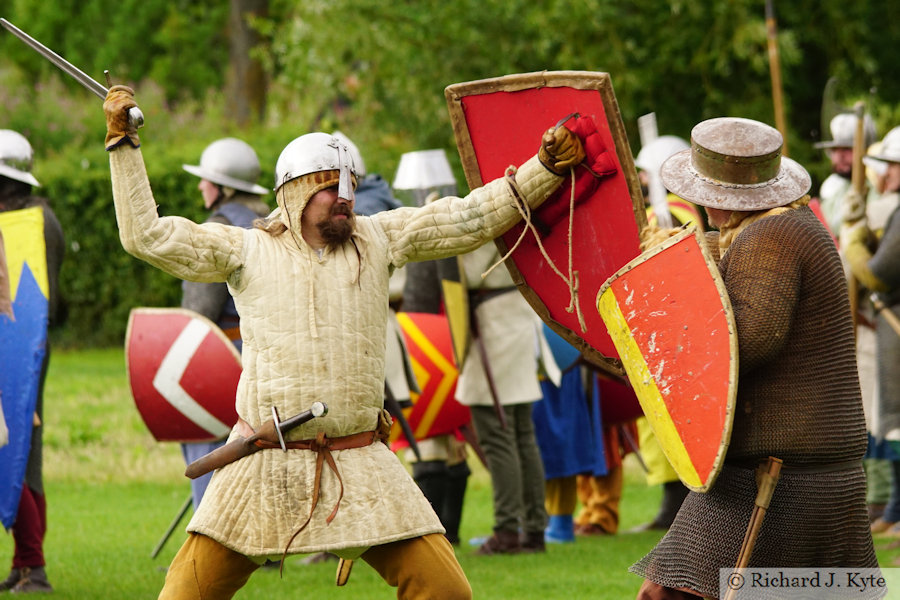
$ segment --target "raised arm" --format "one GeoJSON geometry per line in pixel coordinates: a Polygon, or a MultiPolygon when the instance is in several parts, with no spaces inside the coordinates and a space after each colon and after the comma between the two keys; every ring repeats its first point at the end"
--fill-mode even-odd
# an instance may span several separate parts
{"type": "Polygon", "coordinates": [[[520,166],[513,175],[497,179],[473,191],[464,198],[446,197],[419,208],[407,208],[379,213],[372,218],[379,223],[389,238],[393,263],[399,267],[407,262],[442,258],[468,252],[503,234],[522,217],[517,203],[521,200],[534,210],[558,189],[569,166],[577,166],[584,158],[584,150],[578,137],[566,128],[560,127],[545,134],[539,153],[520,166]]]}
{"type": "Polygon", "coordinates": [[[113,194],[121,243],[126,251],[168,273],[186,280],[205,282],[225,281],[228,275],[240,266],[245,229],[214,223],[199,225],[181,217],[159,217],[139,146],[137,132],[128,123],[127,110],[136,105],[131,90],[124,86],[114,86],[110,91],[104,104],[107,120],[106,148],[109,152],[113,194]]]}

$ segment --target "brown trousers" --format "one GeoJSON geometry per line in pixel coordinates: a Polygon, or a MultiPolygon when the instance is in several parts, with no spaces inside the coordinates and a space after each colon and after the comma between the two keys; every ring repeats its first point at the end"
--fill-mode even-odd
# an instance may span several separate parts
{"type": "MultiPolygon", "coordinates": [[[[398,588],[397,598],[407,600],[443,599],[452,600],[469,600],[472,596],[470,585],[456,558],[451,545],[442,534],[430,534],[419,537],[372,547],[362,555],[362,559],[375,569],[388,584],[398,588]]],[[[208,537],[191,533],[170,566],[158,600],[228,600],[247,583],[250,576],[259,566],[243,555],[229,549],[208,537]]]]}

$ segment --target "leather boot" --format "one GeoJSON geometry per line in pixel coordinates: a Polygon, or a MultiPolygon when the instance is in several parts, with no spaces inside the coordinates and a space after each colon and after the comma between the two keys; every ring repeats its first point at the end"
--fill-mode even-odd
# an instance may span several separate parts
{"type": "Polygon", "coordinates": [[[526,532],[523,536],[521,542],[521,553],[542,553],[546,551],[544,533],[542,530],[537,532],[526,532]]]}
{"type": "Polygon", "coordinates": [[[21,578],[10,591],[13,594],[42,593],[51,593],[53,589],[48,580],[43,566],[33,567],[34,568],[24,567],[21,570],[21,578]]]}
{"type": "Polygon", "coordinates": [[[468,478],[471,472],[466,463],[462,462],[456,465],[449,467],[446,493],[442,511],[439,515],[441,521],[446,530],[446,536],[452,545],[460,545],[459,530],[468,478]]]}
{"type": "Polygon", "coordinates": [[[8,577],[2,582],[0,582],[0,592],[11,590],[21,579],[22,577],[21,569],[16,568],[12,568],[8,577]]]}
{"type": "Polygon", "coordinates": [[[477,550],[476,554],[481,555],[510,554],[518,554],[521,550],[521,545],[518,532],[502,530],[495,530],[492,536],[477,550]]]}

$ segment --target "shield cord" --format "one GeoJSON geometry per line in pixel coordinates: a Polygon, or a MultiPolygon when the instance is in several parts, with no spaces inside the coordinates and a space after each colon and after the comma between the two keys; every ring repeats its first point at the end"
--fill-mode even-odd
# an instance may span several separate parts
{"type": "Polygon", "coordinates": [[[516,207],[523,219],[525,226],[512,248],[492,266],[480,276],[485,279],[494,269],[510,257],[523,240],[528,230],[531,230],[542,255],[552,269],[568,287],[571,301],[565,311],[570,313],[574,312],[578,319],[582,332],[588,330],[581,310],[578,296],[579,288],[579,271],[573,271],[572,248],[572,234],[574,218],[575,190],[575,176],[574,167],[569,168],[572,183],[571,187],[569,205],[569,223],[567,244],[568,248],[568,277],[560,271],[548,254],[541,241],[540,236],[531,220],[531,207],[524,200],[515,180],[516,168],[511,166],[506,169],[505,178],[515,202],[516,207]]]}

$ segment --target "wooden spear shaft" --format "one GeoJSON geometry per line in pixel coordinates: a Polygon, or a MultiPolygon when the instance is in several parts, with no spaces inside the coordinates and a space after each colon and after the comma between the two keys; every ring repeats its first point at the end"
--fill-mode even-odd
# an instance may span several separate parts
{"type": "MultiPolygon", "coordinates": [[[[859,100],[854,107],[854,113],[857,119],[854,139],[851,178],[852,188],[859,197],[860,201],[865,201],[866,189],[865,167],[863,160],[865,153],[865,131],[864,127],[865,103],[859,100]]],[[[856,277],[851,273],[848,282],[848,290],[854,334],[858,323],[859,297],[859,283],[856,277]]]]}
{"type": "Polygon", "coordinates": [[[782,155],[788,156],[788,141],[786,121],[784,113],[782,90],[782,84],[779,53],[777,42],[777,30],[773,4],[773,0],[766,0],[765,9],[767,33],[767,42],[775,119],[776,127],[782,135],[783,139],[782,155]]]}
{"type": "MultiPolygon", "coordinates": [[[[783,460],[773,457],[769,457],[765,465],[761,470],[757,479],[758,493],[735,568],[735,572],[745,568],[749,563],[765,514],[768,508],[780,475],[783,460]]],[[[738,590],[730,587],[722,600],[732,600],[738,590]]]]}

